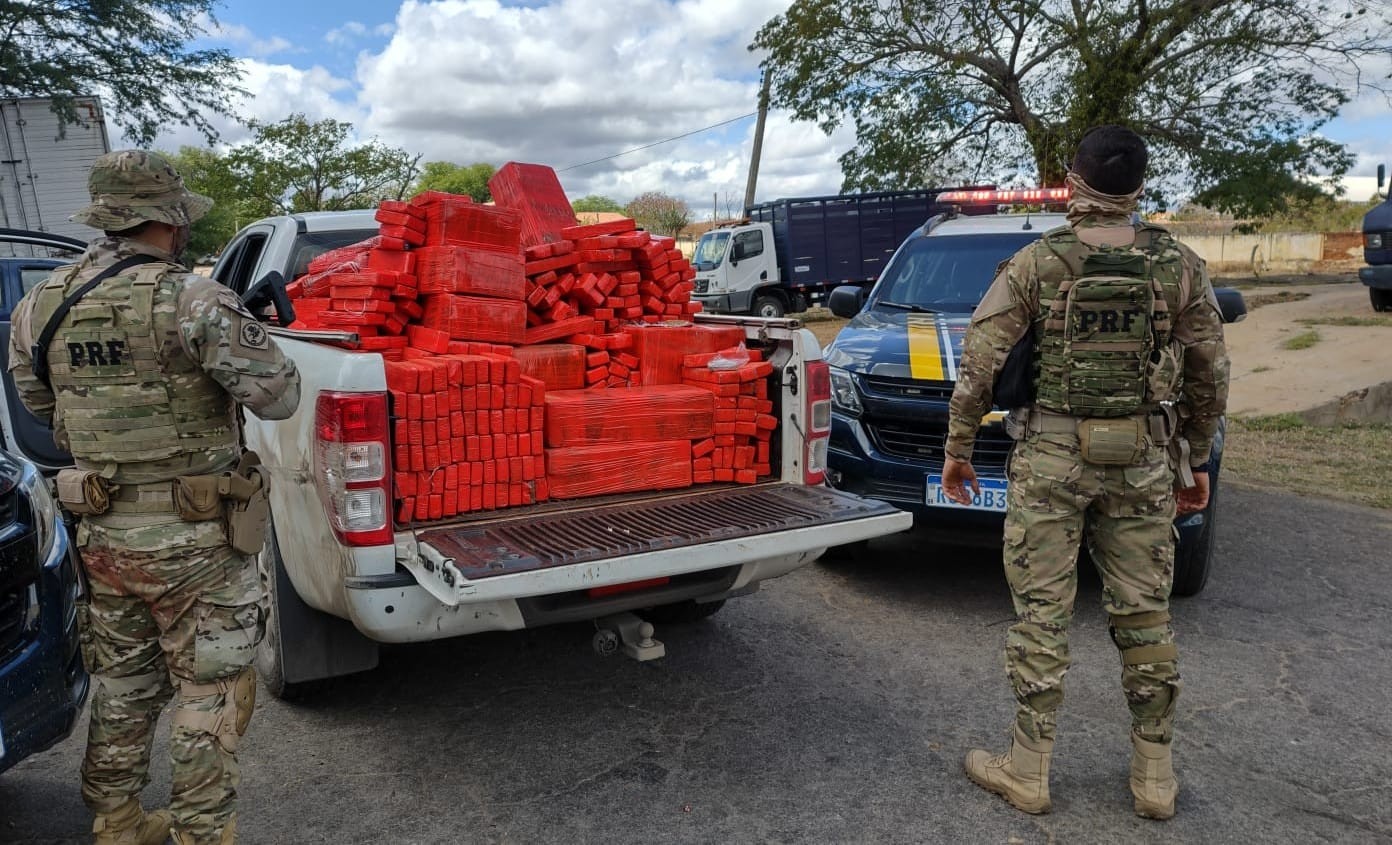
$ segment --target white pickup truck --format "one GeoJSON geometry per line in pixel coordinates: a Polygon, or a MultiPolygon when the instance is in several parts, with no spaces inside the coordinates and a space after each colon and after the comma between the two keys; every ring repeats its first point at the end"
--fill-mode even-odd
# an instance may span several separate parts
{"type": "MultiPolygon", "coordinates": [[[[542,503],[422,524],[393,524],[389,413],[384,361],[377,353],[353,352],[323,342],[341,334],[270,329],[301,371],[303,396],[297,413],[284,422],[247,421],[247,445],[258,452],[272,474],[272,530],[260,560],[272,595],[272,615],[257,662],[264,684],[276,695],[293,698],[308,682],[374,667],[380,642],[400,643],[596,619],[596,646],[601,652],[622,650],[641,659],[661,655],[648,621],[694,621],[717,611],[725,598],[754,592],[760,583],[815,560],[827,548],[906,530],[912,517],[879,502],[832,490],[823,482],[830,421],[830,378],[814,336],[793,320],[697,316],[699,320],[744,326],[749,347],[760,349],[775,366],[769,385],[779,423],[773,441],[774,479],[757,485],[707,485],[683,490],[542,503]],[[345,438],[363,444],[384,463],[349,485],[344,464],[345,438]]],[[[244,297],[272,273],[292,280],[322,251],[370,237],[377,229],[370,211],[276,217],[251,224],[232,240],[211,273],[244,297]]]]}

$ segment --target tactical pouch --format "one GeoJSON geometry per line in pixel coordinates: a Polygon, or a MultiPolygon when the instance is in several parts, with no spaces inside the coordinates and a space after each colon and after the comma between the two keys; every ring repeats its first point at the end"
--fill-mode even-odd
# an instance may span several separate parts
{"type": "Polygon", "coordinates": [[[219,491],[219,476],[214,475],[176,476],[173,489],[174,501],[180,516],[187,521],[206,521],[220,518],[223,512],[221,498],[219,491]]]}
{"type": "Polygon", "coordinates": [[[1138,464],[1145,454],[1147,426],[1138,417],[1121,417],[1117,418],[1090,418],[1079,421],[1077,427],[1081,457],[1087,462],[1099,465],[1113,465],[1128,466],[1138,464]]]}
{"type": "Polygon", "coordinates": [[[64,469],[57,474],[56,483],[59,502],[66,511],[77,516],[102,515],[110,509],[110,488],[106,479],[96,472],[73,469],[64,469]]]}
{"type": "Polygon", "coordinates": [[[235,471],[218,475],[219,493],[225,504],[225,519],[229,542],[235,550],[244,554],[255,554],[260,552],[264,546],[269,519],[268,485],[259,467],[259,459],[254,452],[247,452],[235,471]]]}

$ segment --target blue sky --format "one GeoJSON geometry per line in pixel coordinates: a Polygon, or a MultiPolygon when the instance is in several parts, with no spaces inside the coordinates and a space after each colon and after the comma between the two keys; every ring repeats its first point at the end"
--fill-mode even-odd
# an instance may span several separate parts
{"type": "MultiPolygon", "coordinates": [[[[786,7],[788,0],[438,0],[316,0],[227,0],[218,12],[219,27],[206,40],[240,57],[250,97],[237,105],[242,117],[274,121],[296,111],[353,122],[362,138],[373,137],[424,155],[426,160],[540,162],[562,169],[753,112],[757,95],[757,59],[745,48],[760,25],[786,7]]],[[[599,164],[560,173],[571,197],[600,192],[623,201],[645,190],[663,190],[683,196],[704,215],[713,205],[737,207],[744,192],[754,121],[746,118],[723,128],[599,164]]],[[[812,124],[792,124],[786,114],[770,115],[759,183],[759,199],[835,193],[840,185],[839,155],[855,143],[845,129],[828,138],[812,124]]],[[[1326,134],[1351,146],[1360,159],[1347,184],[1352,197],[1370,196],[1376,162],[1392,163],[1392,109],[1383,101],[1366,98],[1351,104],[1326,134]]],[[[160,147],[199,142],[191,132],[179,130],[160,140],[160,147]]],[[[233,144],[247,135],[236,121],[222,121],[224,140],[233,144]]]]}

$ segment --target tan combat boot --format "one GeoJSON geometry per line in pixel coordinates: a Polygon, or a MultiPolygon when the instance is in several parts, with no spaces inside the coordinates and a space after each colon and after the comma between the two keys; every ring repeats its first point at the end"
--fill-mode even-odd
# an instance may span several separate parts
{"type": "Polygon", "coordinates": [[[1179,787],[1172,765],[1171,745],[1148,741],[1132,733],[1133,751],[1130,772],[1130,786],[1133,793],[1135,813],[1140,817],[1161,820],[1171,819],[1175,814],[1175,803],[1179,787]]]}
{"type": "Polygon", "coordinates": [[[172,817],[168,810],[160,810],[146,814],[137,799],[130,799],[115,811],[98,815],[93,825],[94,845],[163,845],[169,839],[172,823],[172,817]]]}
{"type": "Polygon", "coordinates": [[[175,845],[234,845],[236,838],[236,820],[235,815],[224,827],[220,836],[216,838],[200,838],[192,834],[185,832],[174,831],[172,835],[175,845]]]}
{"type": "Polygon", "coordinates": [[[994,758],[985,750],[972,750],[966,756],[964,766],[968,777],[978,785],[1005,798],[1011,805],[1027,813],[1040,814],[1050,812],[1051,806],[1048,785],[1049,768],[1053,745],[1053,740],[1032,741],[1016,726],[1011,750],[994,758]]]}

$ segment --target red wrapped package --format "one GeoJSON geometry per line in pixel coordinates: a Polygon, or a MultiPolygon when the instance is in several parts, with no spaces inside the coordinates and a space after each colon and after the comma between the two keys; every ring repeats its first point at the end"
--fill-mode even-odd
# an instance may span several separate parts
{"type": "Polygon", "coordinates": [[[459,293],[518,300],[525,299],[525,279],[521,254],[458,246],[428,246],[414,252],[417,259],[416,269],[420,294],[459,293]]]}
{"type": "Polygon", "coordinates": [[[541,380],[549,391],[580,389],[586,386],[585,374],[586,368],[586,350],[582,346],[567,344],[546,344],[517,347],[512,354],[520,362],[522,375],[541,380]]]}
{"type": "Polygon", "coordinates": [[[454,245],[513,252],[520,252],[520,214],[514,210],[477,204],[455,198],[435,201],[425,205],[426,217],[425,244],[431,246],[454,245]]]}
{"type": "Polygon", "coordinates": [[[610,442],[665,440],[695,440],[714,436],[714,407],[712,393],[696,386],[666,385],[657,387],[617,388],[599,391],[583,390],[549,391],[546,395],[546,446],[555,447],[610,442]]]}
{"type": "Polygon", "coordinates": [[[562,240],[561,229],[576,226],[576,216],[553,169],[543,165],[509,162],[501,167],[489,180],[489,189],[497,206],[516,210],[520,216],[521,242],[524,247],[562,240]]]}
{"type": "Polygon", "coordinates": [[[628,233],[633,232],[637,228],[635,223],[632,219],[623,218],[613,221],[565,228],[561,232],[562,239],[576,241],[581,239],[613,234],[628,233]]]}
{"type": "Polygon", "coordinates": [[[551,499],[572,499],[606,494],[682,488],[692,484],[691,443],[687,440],[671,440],[574,446],[546,450],[546,483],[551,499]]]}
{"type": "Polygon", "coordinates": [[[445,332],[454,340],[479,341],[521,345],[526,337],[526,302],[447,294],[425,296],[425,308],[422,323],[428,327],[445,332]]]}
{"type": "Polygon", "coordinates": [[[745,330],[739,326],[672,325],[627,325],[623,331],[633,338],[633,349],[638,361],[640,376],[644,385],[681,384],[682,380],[683,359],[688,355],[716,352],[742,343],[745,338],[745,330]]]}

